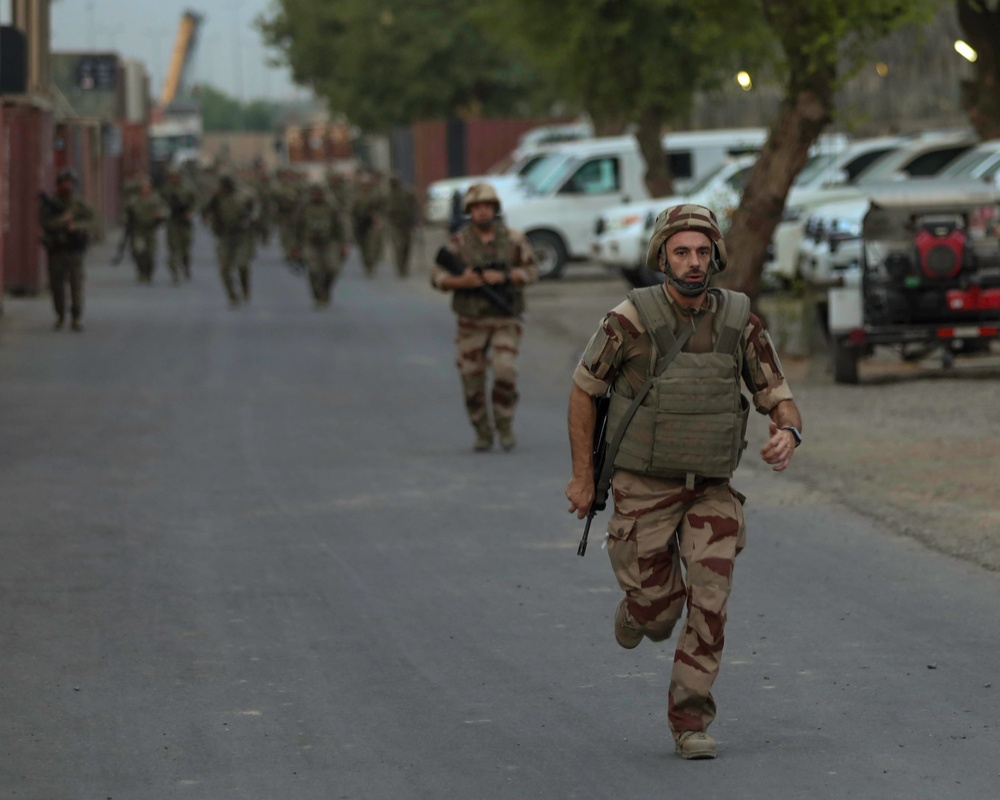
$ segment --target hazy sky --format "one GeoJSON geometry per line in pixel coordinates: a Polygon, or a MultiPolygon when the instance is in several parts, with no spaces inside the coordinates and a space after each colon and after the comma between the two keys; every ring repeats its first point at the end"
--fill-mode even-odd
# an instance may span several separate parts
{"type": "MultiPolygon", "coordinates": [[[[271,0],[56,0],[52,4],[52,46],[54,50],[115,50],[123,55],[144,61],[151,75],[154,96],[159,93],[170,58],[179,22],[184,11],[190,9],[204,15],[191,81],[212,83],[235,97],[288,99],[305,93],[294,85],[286,68],[267,67],[267,59],[274,54],[267,50],[253,24],[253,18],[272,7],[271,0]]],[[[9,5],[9,0],[0,0],[0,15],[9,5]]]]}

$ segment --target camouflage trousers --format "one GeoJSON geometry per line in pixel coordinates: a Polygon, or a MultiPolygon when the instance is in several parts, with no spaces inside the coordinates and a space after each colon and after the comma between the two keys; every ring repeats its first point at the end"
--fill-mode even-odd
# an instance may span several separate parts
{"type": "Polygon", "coordinates": [[[390,238],[393,247],[397,272],[400,277],[406,277],[409,273],[409,264],[412,239],[412,229],[406,227],[390,226],[389,230],[390,238]]]}
{"type": "Polygon", "coordinates": [[[341,270],[340,243],[335,241],[317,243],[306,243],[302,248],[302,258],[307,268],[312,295],[314,300],[323,303],[329,302],[332,288],[341,270]]]}
{"type": "Polygon", "coordinates": [[[239,277],[240,287],[243,300],[249,300],[250,294],[250,262],[254,249],[252,234],[242,234],[236,235],[225,235],[217,237],[216,250],[220,273],[225,290],[231,303],[238,303],[242,297],[236,290],[233,273],[237,273],[239,277]]]}
{"type": "Polygon", "coordinates": [[[278,225],[279,239],[283,257],[287,261],[292,260],[294,251],[296,244],[296,236],[294,218],[285,219],[279,218],[278,225]]]}
{"type": "Polygon", "coordinates": [[[70,312],[73,320],[81,319],[83,308],[83,284],[84,278],[83,257],[82,253],[74,252],[49,252],[48,257],[48,267],[49,283],[54,309],[58,319],[62,320],[65,316],[65,285],[69,282],[70,292],[70,312]]]}
{"type": "Polygon", "coordinates": [[[175,280],[182,277],[191,278],[190,265],[190,255],[192,240],[192,226],[188,223],[180,221],[170,220],[167,224],[168,266],[172,276],[175,280]]]}
{"type": "Polygon", "coordinates": [[[456,339],[457,363],[463,386],[466,408],[470,422],[476,429],[490,425],[490,411],[487,405],[487,389],[488,371],[492,365],[493,381],[491,396],[493,423],[507,424],[512,421],[518,398],[516,386],[519,346],[523,328],[517,319],[510,317],[490,317],[476,318],[459,316],[456,339]]]}
{"type": "Polygon", "coordinates": [[[652,478],[617,469],[612,482],[615,511],[609,523],[608,550],[615,576],[626,597],[627,614],[637,629],[653,641],[667,640],[687,607],[687,616],[676,646],[668,699],[668,720],[675,737],[683,731],[705,731],[716,716],[716,706],[711,690],[719,671],[735,560],[745,544],[746,530],[741,496],[725,480],[705,481],[689,491],[682,481],[652,478]]]}
{"type": "Polygon", "coordinates": [[[131,253],[137,269],[137,276],[140,282],[150,282],[155,269],[157,245],[156,228],[150,230],[142,229],[133,230],[131,242],[131,253]]]}
{"type": "Polygon", "coordinates": [[[382,229],[372,224],[365,229],[355,229],[355,239],[359,247],[365,274],[370,277],[374,274],[375,268],[382,254],[383,246],[382,229]]]}

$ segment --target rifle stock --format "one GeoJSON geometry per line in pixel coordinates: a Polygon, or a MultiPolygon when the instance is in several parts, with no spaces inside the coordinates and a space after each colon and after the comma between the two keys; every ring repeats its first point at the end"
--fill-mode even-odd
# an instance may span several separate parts
{"type": "Polygon", "coordinates": [[[610,402],[610,393],[595,399],[595,423],[592,444],[593,475],[595,490],[595,495],[587,516],[584,532],[578,547],[577,555],[585,556],[590,528],[596,513],[606,508],[609,491],[609,486],[601,486],[600,477],[603,471],[607,454],[607,440],[606,440],[610,402]]]}

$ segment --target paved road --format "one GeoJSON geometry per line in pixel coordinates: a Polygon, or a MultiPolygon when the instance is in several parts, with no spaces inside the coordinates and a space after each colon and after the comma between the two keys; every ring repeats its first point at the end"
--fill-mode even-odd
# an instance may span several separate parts
{"type": "Polygon", "coordinates": [[[418,279],[364,278],[353,259],[330,310],[311,311],[304,283],[280,268],[271,249],[258,260],[252,306],[228,311],[202,235],[192,285],[137,287],[126,270],[100,266],[106,251],[94,253],[85,334],[53,333],[45,301],[10,301],[0,338],[0,797],[72,799],[589,798],[994,798],[1000,793],[1000,650],[996,640],[999,576],[921,549],[750,463],[737,482],[749,496],[750,543],[737,572],[724,669],[717,686],[721,758],[714,762],[685,763],[674,757],[665,722],[670,645],[617,649],[610,629],[617,593],[598,536],[584,560],[574,554],[581,526],[567,515],[562,497],[568,461],[564,423],[568,376],[596,312],[622,293],[616,282],[580,280],[538,287],[525,353],[518,451],[474,455],[450,353],[454,326],[444,300],[418,279]]]}

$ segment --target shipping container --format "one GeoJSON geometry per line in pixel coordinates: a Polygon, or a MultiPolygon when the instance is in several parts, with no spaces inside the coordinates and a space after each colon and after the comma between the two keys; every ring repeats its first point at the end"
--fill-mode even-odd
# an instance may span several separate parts
{"type": "Polygon", "coordinates": [[[51,191],[53,180],[52,140],[53,134],[52,118],[48,112],[29,106],[6,105],[4,109],[0,128],[2,189],[0,193],[0,224],[2,228],[2,263],[4,290],[17,294],[37,294],[44,285],[44,250],[40,247],[39,204],[39,191],[51,191]]]}

